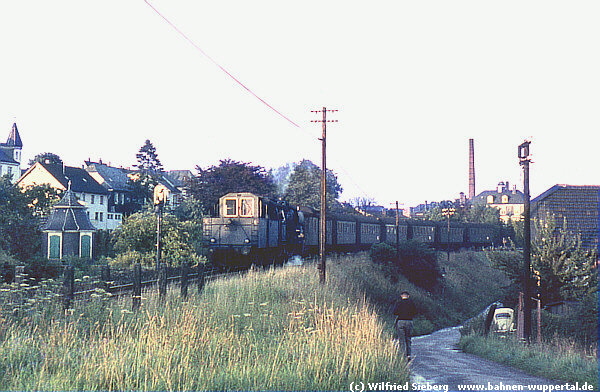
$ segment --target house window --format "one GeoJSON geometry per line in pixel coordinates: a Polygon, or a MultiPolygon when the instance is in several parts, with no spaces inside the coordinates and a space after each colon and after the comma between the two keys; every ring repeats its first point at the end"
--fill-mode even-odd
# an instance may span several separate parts
{"type": "Polygon", "coordinates": [[[60,259],[61,255],[61,236],[59,235],[49,235],[49,237],[48,258],[56,260],[60,259]]]}
{"type": "Polygon", "coordinates": [[[492,195],[488,195],[487,198],[487,203],[490,204],[494,203],[494,196],[492,195]]]}
{"type": "Polygon", "coordinates": [[[100,195],[100,204],[103,205],[104,203],[104,196],[102,195],[100,195]]]}
{"type": "Polygon", "coordinates": [[[502,203],[508,203],[509,199],[509,196],[507,195],[502,195],[502,203]]]}
{"type": "Polygon", "coordinates": [[[92,194],[91,197],[90,203],[93,204],[95,204],[95,195],[92,194]]]}
{"type": "Polygon", "coordinates": [[[109,214],[111,213],[107,214],[107,218],[108,220],[112,220],[113,218],[113,214],[109,214]]]}
{"type": "Polygon", "coordinates": [[[83,235],[82,233],[80,240],[80,257],[85,258],[91,258],[91,249],[92,236],[90,235],[83,235]]]}

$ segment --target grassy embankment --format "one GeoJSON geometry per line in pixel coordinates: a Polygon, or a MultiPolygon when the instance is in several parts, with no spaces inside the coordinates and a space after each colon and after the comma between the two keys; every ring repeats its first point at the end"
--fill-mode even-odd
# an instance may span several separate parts
{"type": "Polygon", "coordinates": [[[377,382],[390,379],[398,383],[408,381],[408,370],[382,323],[360,294],[341,274],[331,274],[327,286],[321,287],[313,265],[262,272],[251,272],[245,276],[216,281],[208,284],[202,296],[191,295],[188,301],[181,301],[176,291],[170,293],[165,304],[160,305],[152,293],[147,293],[140,311],[132,314],[130,300],[106,300],[99,298],[86,307],[77,307],[73,313],[64,315],[58,306],[51,310],[47,305],[11,321],[13,316],[0,320],[0,385],[3,390],[346,390],[352,381],[377,382]]]}

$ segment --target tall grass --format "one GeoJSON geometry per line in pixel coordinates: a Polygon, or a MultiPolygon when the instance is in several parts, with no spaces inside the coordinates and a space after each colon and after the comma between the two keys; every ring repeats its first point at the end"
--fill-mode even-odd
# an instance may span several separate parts
{"type": "Polygon", "coordinates": [[[10,390],[347,390],[352,381],[379,382],[383,380],[408,381],[408,369],[379,319],[360,295],[347,295],[361,290],[346,290],[347,282],[332,276],[327,285],[321,286],[315,269],[311,266],[248,273],[244,276],[209,283],[201,296],[193,295],[184,302],[173,293],[162,303],[151,293],[146,293],[142,308],[133,314],[129,300],[111,301],[98,299],[86,308],[64,313],[57,310],[53,317],[25,317],[16,322],[0,319],[0,387],[10,390]]]}
{"type": "Polygon", "coordinates": [[[531,374],[551,379],[573,383],[578,382],[582,384],[586,382],[593,385],[595,391],[599,388],[597,350],[582,350],[580,346],[564,338],[545,343],[525,345],[513,337],[501,338],[493,336],[485,337],[475,334],[471,334],[461,337],[460,346],[464,351],[498,362],[521,369],[531,374]]]}

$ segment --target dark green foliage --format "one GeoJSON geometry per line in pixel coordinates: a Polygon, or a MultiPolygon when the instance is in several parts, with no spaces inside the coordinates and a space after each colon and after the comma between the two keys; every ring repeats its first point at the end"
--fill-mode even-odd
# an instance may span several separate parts
{"type": "Polygon", "coordinates": [[[217,204],[219,198],[228,193],[235,192],[250,192],[261,196],[272,197],[276,196],[276,187],[270,174],[262,166],[253,166],[249,163],[240,162],[229,159],[220,160],[219,166],[212,166],[206,169],[197,166],[198,175],[190,180],[190,193],[197,200],[201,202],[205,212],[217,204]]]}
{"type": "MultiPolygon", "coordinates": [[[[493,224],[500,225],[500,213],[499,209],[485,205],[476,205],[472,206],[460,207],[454,209],[454,213],[449,217],[450,221],[460,222],[493,224]]],[[[445,207],[439,206],[426,211],[423,219],[435,221],[447,221],[448,217],[442,211],[445,207]]]]}
{"type": "MultiPolygon", "coordinates": [[[[156,237],[157,219],[156,215],[149,211],[143,211],[127,217],[119,228],[113,232],[112,238],[116,255],[115,259],[117,264],[128,265],[137,262],[147,265],[153,265],[156,248],[156,237]]],[[[181,222],[172,214],[163,214],[161,227],[162,237],[162,260],[172,265],[177,265],[186,260],[194,265],[198,260],[197,249],[201,240],[202,233],[200,224],[193,221],[181,222]]]]}
{"type": "Polygon", "coordinates": [[[138,164],[134,166],[141,172],[145,174],[156,175],[163,172],[163,167],[161,162],[159,158],[155,147],[150,140],[146,140],[144,144],[136,155],[136,157],[138,164]]]}
{"type": "Polygon", "coordinates": [[[436,252],[426,245],[417,241],[411,240],[400,242],[397,253],[396,249],[387,243],[374,244],[371,249],[370,253],[373,261],[384,264],[390,267],[389,272],[391,276],[402,274],[411,282],[418,286],[431,291],[437,286],[441,278],[441,273],[437,261],[436,252]]]}
{"type": "Polygon", "coordinates": [[[41,243],[41,233],[39,229],[39,223],[38,219],[35,215],[35,210],[33,202],[28,193],[24,193],[6,177],[0,177],[0,248],[21,261],[26,262],[40,252],[41,243]]]}
{"type": "Polygon", "coordinates": [[[598,339],[598,302],[597,292],[586,296],[579,304],[575,305],[572,311],[562,315],[557,315],[542,311],[542,336],[547,340],[551,340],[557,337],[560,337],[572,339],[583,347],[587,347],[593,345],[597,345],[598,339]]]}
{"type": "Polygon", "coordinates": [[[44,152],[46,153],[37,154],[34,158],[29,161],[29,165],[34,165],[35,163],[52,164],[59,165],[63,165],[63,162],[61,158],[57,155],[53,153],[49,152],[44,152]]]}
{"type": "MultiPolygon", "coordinates": [[[[321,169],[309,160],[304,160],[296,165],[289,178],[286,190],[283,196],[286,201],[293,205],[305,206],[320,210],[321,169]]],[[[341,211],[342,207],[338,199],[342,191],[342,187],[338,182],[337,177],[331,170],[327,170],[327,188],[326,197],[327,207],[329,211],[341,211]]]]}

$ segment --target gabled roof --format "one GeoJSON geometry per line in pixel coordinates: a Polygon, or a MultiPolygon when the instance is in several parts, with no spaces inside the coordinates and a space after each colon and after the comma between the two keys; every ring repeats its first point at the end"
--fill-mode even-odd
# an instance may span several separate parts
{"type": "Polygon", "coordinates": [[[42,227],[42,231],[95,231],[96,229],[92,224],[86,212],[86,207],[79,202],[71,189],[68,189],[61,200],[55,205],[53,207],[52,213],[47,221],[42,227]]]}
{"type": "Polygon", "coordinates": [[[553,186],[532,200],[532,204],[538,203],[547,198],[558,191],[562,190],[566,190],[575,192],[588,191],[600,191],[600,185],[576,185],[558,184],[553,186]]]}
{"type": "Polygon", "coordinates": [[[48,164],[38,162],[30,168],[27,171],[21,178],[21,180],[37,167],[41,166],[44,169],[57,181],[66,189],[70,188],[73,192],[77,192],[93,194],[100,194],[105,195],[109,192],[95,180],[83,168],[71,167],[58,164],[48,164]]]}
{"type": "Polygon", "coordinates": [[[117,168],[101,163],[86,161],[86,171],[89,173],[98,173],[96,178],[100,177],[103,181],[97,181],[108,190],[123,191],[130,191],[131,187],[129,183],[130,179],[127,175],[129,171],[127,169],[117,168]]]}

